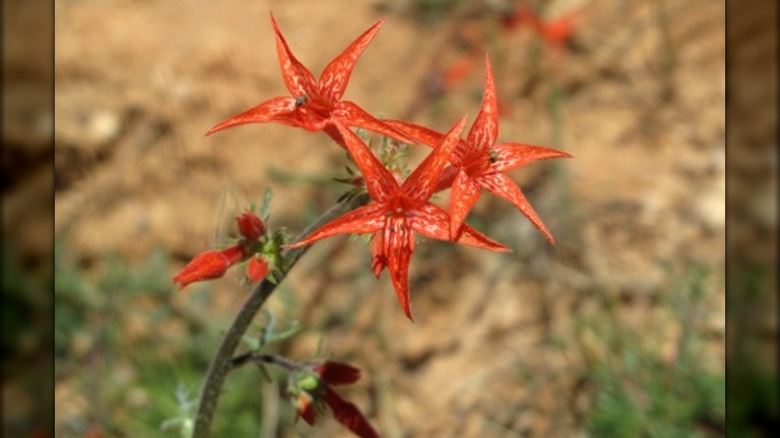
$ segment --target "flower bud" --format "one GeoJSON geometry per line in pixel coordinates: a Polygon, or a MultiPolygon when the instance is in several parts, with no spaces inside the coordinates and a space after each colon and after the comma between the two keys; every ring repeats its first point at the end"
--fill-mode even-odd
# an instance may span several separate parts
{"type": "Polygon", "coordinates": [[[246,271],[246,275],[250,282],[255,283],[260,281],[264,279],[267,275],[269,271],[269,265],[266,259],[262,256],[253,256],[249,261],[246,271]]]}
{"type": "Polygon", "coordinates": [[[174,284],[179,283],[180,290],[189,284],[193,282],[213,279],[222,277],[228,268],[240,260],[242,256],[242,250],[237,244],[221,251],[217,250],[210,250],[199,254],[178,273],[173,279],[174,284]]]}
{"type": "Polygon", "coordinates": [[[315,410],[313,404],[313,399],[311,395],[305,392],[301,392],[295,400],[295,406],[296,410],[301,417],[312,427],[315,423],[315,410]]]}
{"type": "Polygon", "coordinates": [[[258,239],[265,234],[266,228],[261,218],[249,211],[248,211],[236,217],[240,234],[246,239],[253,241],[258,239]]]}

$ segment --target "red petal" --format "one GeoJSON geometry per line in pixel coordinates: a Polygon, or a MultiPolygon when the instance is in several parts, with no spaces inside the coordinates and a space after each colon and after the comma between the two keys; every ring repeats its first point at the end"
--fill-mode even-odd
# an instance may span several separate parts
{"type": "Polygon", "coordinates": [[[452,239],[456,238],[468,214],[478,199],[481,191],[479,184],[468,176],[465,171],[460,170],[452,185],[450,197],[450,235],[452,239]]]}
{"type": "Polygon", "coordinates": [[[451,156],[453,151],[459,142],[461,133],[465,124],[466,117],[464,115],[450,130],[442,141],[415,170],[406,180],[401,188],[411,199],[419,201],[427,201],[435,191],[439,181],[439,177],[441,173],[451,156]]]}
{"type": "Polygon", "coordinates": [[[384,120],[383,122],[387,125],[411,138],[412,138],[418,141],[410,143],[414,144],[419,143],[434,147],[438,146],[443,140],[446,135],[425,127],[418,125],[398,120],[384,120]]]}
{"type": "Polygon", "coordinates": [[[469,146],[469,150],[466,155],[474,153],[487,151],[495,143],[498,132],[498,121],[497,104],[494,81],[492,70],[488,56],[485,57],[485,82],[482,102],[479,113],[472,126],[467,137],[467,142],[469,146]]]}
{"type": "Polygon", "coordinates": [[[414,321],[411,313],[408,281],[410,259],[414,248],[414,240],[411,228],[412,225],[407,223],[406,217],[391,217],[385,226],[383,240],[384,246],[383,251],[387,261],[389,273],[397,295],[400,304],[407,317],[412,321],[414,321]]]}
{"type": "Polygon", "coordinates": [[[360,369],[344,363],[331,361],[327,361],[318,367],[316,371],[325,382],[332,385],[347,384],[351,384],[357,382],[359,379],[361,374],[360,369]]]}
{"type": "Polygon", "coordinates": [[[553,237],[531,205],[527,200],[520,189],[510,178],[503,174],[495,173],[496,174],[487,175],[480,177],[478,181],[483,187],[499,196],[503,197],[513,204],[516,208],[530,220],[535,227],[541,231],[548,240],[553,244],[555,243],[553,237]]]}
{"type": "Polygon", "coordinates": [[[323,70],[318,84],[320,95],[328,97],[332,103],[340,100],[343,95],[353,69],[358,59],[379,30],[385,19],[381,19],[361,35],[354,41],[323,70]]]}
{"type": "Polygon", "coordinates": [[[230,266],[237,261],[235,254],[237,250],[239,259],[241,252],[237,245],[224,251],[210,250],[199,254],[184,267],[173,279],[174,284],[179,283],[179,289],[183,288],[187,285],[193,282],[213,279],[222,277],[230,266]]]}
{"type": "Polygon", "coordinates": [[[297,113],[297,109],[294,98],[290,97],[276,97],[260,104],[248,110],[233,116],[221,122],[209,130],[206,134],[207,136],[219,131],[236,126],[252,123],[265,123],[274,121],[297,127],[302,126],[303,123],[297,113]]]}
{"type": "Polygon", "coordinates": [[[347,150],[346,142],[337,127],[333,124],[329,124],[322,129],[332,139],[343,148],[347,150]]]}
{"type": "Polygon", "coordinates": [[[371,204],[357,208],[325,224],[301,241],[286,246],[286,247],[295,248],[308,245],[322,239],[338,234],[345,234],[354,233],[358,234],[371,233],[378,231],[383,227],[385,220],[384,212],[387,210],[383,204],[371,203],[371,204]]]}
{"type": "Polygon", "coordinates": [[[433,204],[427,203],[416,208],[413,213],[413,217],[411,222],[413,230],[427,237],[446,241],[450,240],[449,230],[450,226],[450,219],[448,214],[441,208],[433,204]]]}
{"type": "Polygon", "coordinates": [[[414,144],[414,139],[397,130],[383,121],[376,118],[352,102],[347,101],[343,101],[336,104],[332,113],[332,117],[339,120],[344,125],[362,128],[397,140],[405,143],[414,144]]]}
{"type": "Polygon", "coordinates": [[[370,244],[370,248],[372,256],[372,263],[371,268],[376,278],[379,278],[382,271],[388,264],[383,252],[383,232],[378,232],[373,234],[370,244]]]}
{"type": "Polygon", "coordinates": [[[273,14],[271,12],[271,19],[275,32],[277,52],[283,77],[287,88],[294,98],[305,96],[313,97],[317,90],[315,79],[309,70],[302,64],[298,61],[291,51],[285,39],[282,34],[273,14]]]}
{"type": "Polygon", "coordinates": [[[394,177],[374,155],[369,149],[367,145],[352,131],[337,120],[335,124],[339,130],[344,139],[349,152],[361,171],[365,181],[367,190],[372,199],[379,202],[384,202],[389,196],[398,192],[399,186],[394,177]]]}
{"type": "Polygon", "coordinates": [[[326,391],[324,397],[324,401],[330,406],[336,420],[361,438],[378,438],[380,435],[367,420],[356,406],[352,403],[343,399],[329,387],[326,387],[326,391]]]}
{"type": "Polygon", "coordinates": [[[464,223],[460,231],[460,235],[456,240],[456,242],[501,253],[511,251],[510,249],[496,241],[491,239],[470,226],[464,223]]]}
{"type": "MultiPolygon", "coordinates": [[[[450,240],[449,215],[441,208],[433,204],[427,204],[415,210],[414,219],[412,226],[415,231],[427,237],[443,240],[450,240]]],[[[454,242],[490,250],[496,252],[510,252],[509,248],[487,237],[471,227],[464,223],[460,231],[460,235],[454,242]]]]}
{"type": "Polygon", "coordinates": [[[251,258],[247,267],[246,274],[250,282],[255,283],[259,282],[265,278],[269,271],[269,265],[267,261],[264,257],[260,256],[256,256],[251,258]]]}
{"type": "Polygon", "coordinates": [[[495,162],[491,165],[491,169],[497,172],[506,172],[523,166],[529,163],[545,159],[558,158],[571,158],[572,156],[568,153],[550,148],[532,145],[515,143],[501,143],[494,147],[496,158],[495,162]]]}

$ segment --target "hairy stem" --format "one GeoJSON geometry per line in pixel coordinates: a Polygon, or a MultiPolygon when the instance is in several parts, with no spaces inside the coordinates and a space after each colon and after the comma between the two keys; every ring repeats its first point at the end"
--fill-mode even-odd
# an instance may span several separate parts
{"type": "MultiPolygon", "coordinates": [[[[221,342],[211,363],[201,391],[196,414],[194,421],[192,438],[208,438],[211,434],[211,425],[226,376],[233,367],[232,360],[236,349],[254,317],[267,299],[274,291],[309,247],[285,250],[282,254],[286,261],[287,268],[276,275],[277,284],[265,280],[256,285],[237,315],[221,342]]],[[[303,238],[327,222],[354,208],[366,204],[369,200],[365,194],[351,199],[338,203],[307,227],[296,240],[303,238]]]]}

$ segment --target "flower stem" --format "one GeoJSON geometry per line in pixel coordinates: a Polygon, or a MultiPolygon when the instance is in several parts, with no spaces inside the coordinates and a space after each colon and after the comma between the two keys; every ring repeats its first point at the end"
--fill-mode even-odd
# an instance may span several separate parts
{"type": "MultiPolygon", "coordinates": [[[[226,376],[233,367],[232,360],[236,349],[254,317],[267,299],[271,295],[308,248],[308,247],[284,250],[282,254],[286,262],[284,267],[276,276],[277,284],[265,280],[256,285],[253,290],[236,316],[224,337],[211,363],[202,388],[194,421],[192,438],[208,438],[211,434],[211,425],[226,376]]],[[[367,203],[369,199],[365,194],[339,203],[334,206],[306,228],[296,240],[300,240],[327,222],[344,213],[367,203]]]]}

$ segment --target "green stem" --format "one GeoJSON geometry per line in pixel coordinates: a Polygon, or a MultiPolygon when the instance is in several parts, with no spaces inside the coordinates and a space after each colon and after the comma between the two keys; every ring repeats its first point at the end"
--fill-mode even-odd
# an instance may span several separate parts
{"type": "MultiPolygon", "coordinates": [[[[309,247],[290,249],[285,250],[282,254],[286,262],[286,268],[277,274],[275,284],[267,280],[260,282],[254,289],[240,310],[224,337],[211,363],[201,391],[194,423],[192,438],[208,438],[211,434],[211,425],[226,376],[232,368],[232,359],[237,347],[252,321],[261,307],[309,247]]],[[[342,214],[368,202],[367,196],[363,195],[338,203],[305,229],[296,241],[306,236],[327,222],[342,214]]]]}

